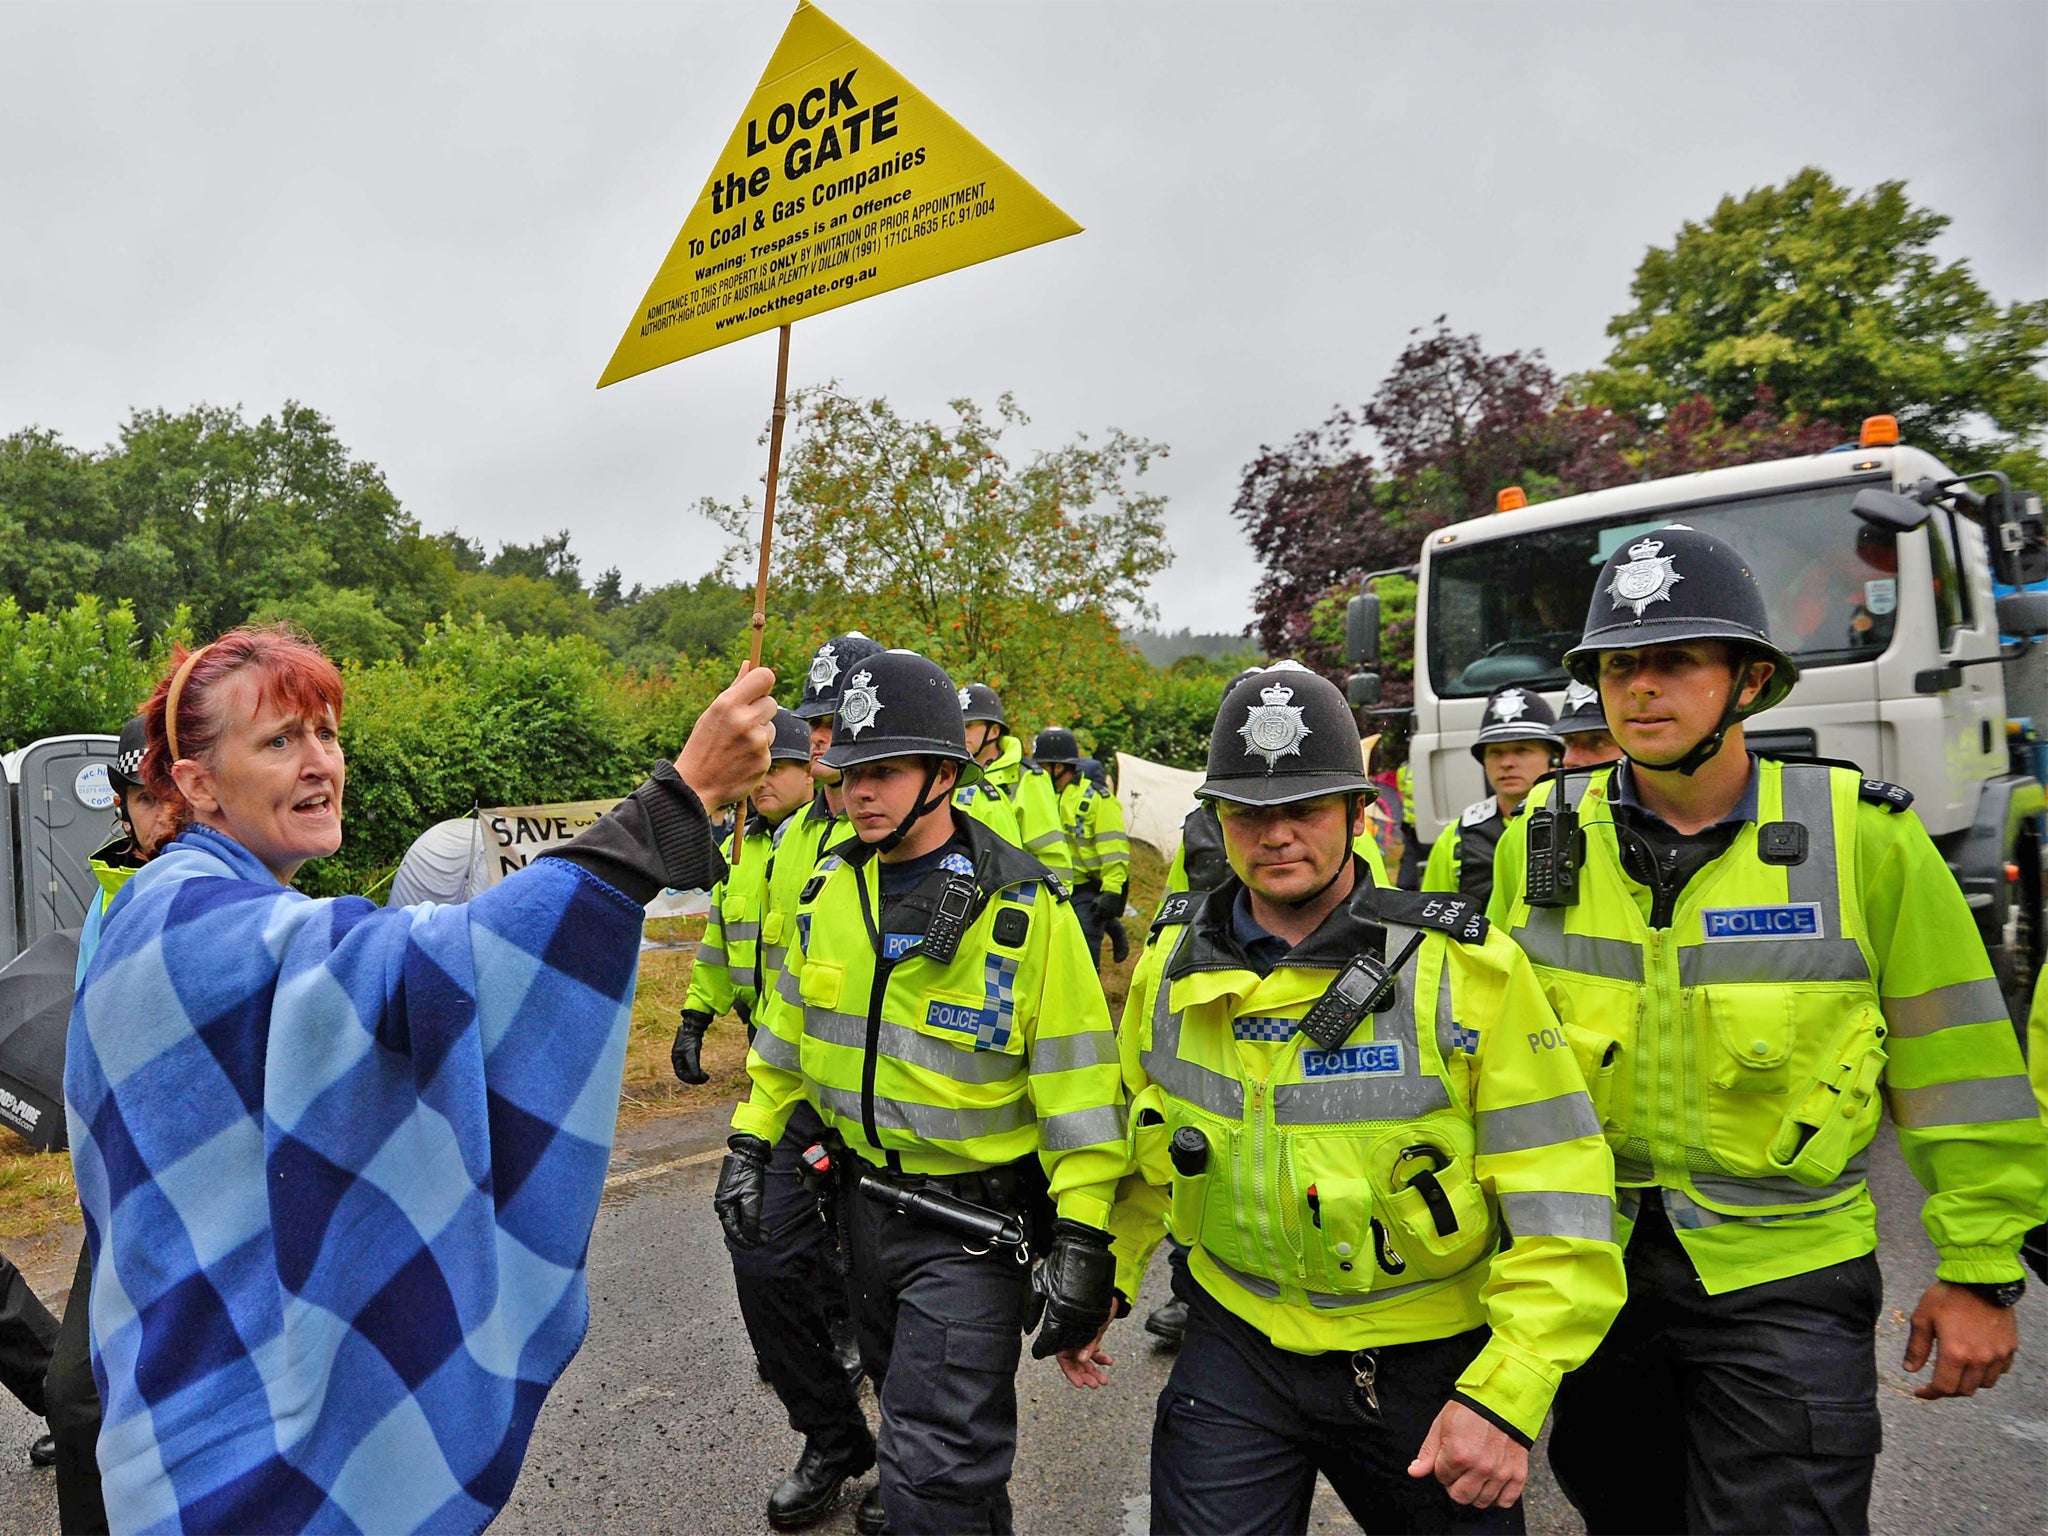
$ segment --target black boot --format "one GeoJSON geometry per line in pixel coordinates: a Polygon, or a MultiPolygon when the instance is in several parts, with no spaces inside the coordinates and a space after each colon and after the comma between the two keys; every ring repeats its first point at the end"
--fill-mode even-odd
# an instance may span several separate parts
{"type": "Polygon", "coordinates": [[[682,1010],[680,1024],[672,1045],[672,1066],[678,1078],[686,1084],[699,1085],[709,1082],[709,1077],[701,1066],[701,1044],[712,1019],[711,1015],[700,1010],[682,1010]]]}
{"type": "Polygon", "coordinates": [[[48,1468],[55,1464],[57,1457],[57,1450],[54,1434],[45,1433],[34,1441],[29,1448],[28,1457],[31,1466],[37,1468],[48,1468]]]}
{"type": "Polygon", "coordinates": [[[863,1374],[863,1366],[855,1330],[850,1319],[835,1316],[828,1319],[832,1353],[848,1380],[857,1386],[863,1374]]]}
{"type": "Polygon", "coordinates": [[[863,1450],[833,1455],[819,1449],[814,1442],[808,1443],[794,1470],[770,1493],[765,1516],[770,1526],[778,1530],[795,1530],[815,1523],[830,1510],[845,1480],[862,1475],[874,1465],[875,1455],[871,1440],[863,1450]]]}
{"type": "Polygon", "coordinates": [[[1178,1347],[1183,1341],[1188,1321],[1188,1304],[1176,1297],[1169,1300],[1149,1314],[1144,1323],[1146,1331],[1163,1340],[1171,1347],[1178,1347]]]}
{"type": "Polygon", "coordinates": [[[865,1493],[855,1512],[854,1519],[855,1528],[863,1536],[881,1536],[885,1529],[886,1519],[878,1482],[865,1493]]]}

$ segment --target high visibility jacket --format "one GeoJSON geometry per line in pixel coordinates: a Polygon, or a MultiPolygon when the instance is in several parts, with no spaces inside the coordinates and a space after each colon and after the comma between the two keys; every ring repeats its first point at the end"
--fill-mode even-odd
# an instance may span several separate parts
{"type": "Polygon", "coordinates": [[[2048,1122],[2048,984],[2048,968],[2044,968],[2041,978],[2037,978],[2028,1025],[2027,1061],[2038,1108],[2044,1120],[2048,1122]]]}
{"type": "Polygon", "coordinates": [[[771,996],[794,934],[800,895],[825,849],[854,835],[847,817],[831,812],[823,791],[818,791],[808,805],[782,822],[773,832],[761,924],[760,997],[771,996]]]}
{"type": "Polygon", "coordinates": [[[1032,764],[1023,764],[1014,792],[1024,850],[1063,878],[1071,874],[1072,858],[1061,810],[1059,793],[1053,786],[1050,773],[1032,764]]]}
{"type": "Polygon", "coordinates": [[[1021,848],[1022,840],[1016,810],[1010,799],[1001,789],[983,781],[961,787],[954,795],[953,803],[1006,841],[1021,848]]]}
{"type": "Polygon", "coordinates": [[[1115,797],[1082,778],[1060,791],[1059,802],[1074,879],[1078,884],[1099,884],[1105,891],[1123,891],[1128,883],[1130,851],[1123,813],[1115,797]]]}
{"type": "Polygon", "coordinates": [[[684,1007],[718,1016],[743,1003],[750,1015],[757,1010],[761,985],[760,942],[774,827],[758,814],[749,817],[737,861],[710,894],[711,907],[693,964],[684,1007]]]}
{"type": "MultiPolygon", "coordinates": [[[[1165,894],[1191,889],[1210,890],[1230,875],[1218,814],[1212,802],[1203,801],[1183,820],[1181,841],[1167,870],[1165,894]]],[[[1353,850],[1367,862],[1376,885],[1390,885],[1379,845],[1370,827],[1353,841],[1353,850]]]]}
{"type": "Polygon", "coordinates": [[[2019,1239],[2048,1212],[2048,1144],[2002,996],[1966,902],[1917,817],[1867,802],[1854,770],[1756,760],[1758,818],[1683,888],[1668,928],[1651,929],[1652,893],[1622,868],[1610,805],[1614,770],[1568,779],[1586,846],[1577,906],[1531,909],[1524,893],[1528,815],[1511,824],[1497,852],[1493,914],[1528,954],[1581,1059],[1624,1189],[1656,1185],[1708,1293],[1722,1293],[1861,1256],[1876,1247],[1875,1212],[1864,1174],[1882,1103],[1888,1105],[1908,1167],[1932,1194],[1922,1213],[1945,1280],[1989,1284],[2019,1277],[2019,1239]],[[1805,827],[1804,859],[1767,864],[1759,855],[1758,825],[1782,821],[1805,827]]]}
{"type": "Polygon", "coordinates": [[[760,1018],[748,1060],[753,1092],[734,1114],[734,1129],[777,1141],[798,1098],[807,1098],[855,1152],[877,1165],[887,1160],[908,1172],[941,1175],[981,1170],[1036,1154],[1043,1164],[1059,1214],[1102,1229],[1128,1156],[1123,1094],[1110,1018],[1076,918],[1037,862],[956,811],[974,863],[977,906],[951,963],[941,965],[913,943],[896,956],[892,936],[870,934],[882,911],[878,858],[858,840],[835,844],[806,885],[784,971],[760,1018]]]}
{"type": "Polygon", "coordinates": [[[98,886],[83,923],[79,943],[79,956],[75,972],[75,984],[82,986],[86,969],[97,948],[104,915],[109,904],[141,865],[133,862],[116,862],[117,858],[133,858],[131,842],[123,837],[97,851],[89,861],[89,868],[98,886]]]}
{"type": "Polygon", "coordinates": [[[1524,956],[1468,902],[1361,885],[1351,899],[1263,978],[1245,962],[1232,934],[1231,910],[1242,887],[1234,876],[1212,893],[1172,897],[1132,982],[1119,1041],[1133,1130],[1134,1173],[1122,1184],[1112,1226],[1123,1292],[1133,1296],[1162,1228],[1191,1248],[1190,1273],[1212,1296],[1284,1349],[1310,1353],[1422,1341],[1490,1325],[1491,1340],[1460,1378],[1457,1390],[1534,1438],[1562,1376],[1589,1357],[1624,1300],[1623,1269],[1613,1238],[1613,1168],[1578,1066],[1524,956]],[[1393,1007],[1365,1019],[1340,1049],[1322,1050],[1295,1027],[1358,953],[1394,958],[1417,931],[1427,935],[1400,975],[1393,1007]],[[1206,1171],[1188,1178],[1175,1173],[1168,1146],[1181,1127],[1197,1128],[1209,1143],[1206,1171]]]}
{"type": "Polygon", "coordinates": [[[1520,815],[1520,807],[1510,816],[1501,815],[1496,797],[1490,796],[1467,807],[1456,822],[1445,828],[1432,847],[1419,888],[1424,891],[1460,892],[1484,906],[1488,903],[1492,889],[1494,852],[1508,823],[1520,815]]]}

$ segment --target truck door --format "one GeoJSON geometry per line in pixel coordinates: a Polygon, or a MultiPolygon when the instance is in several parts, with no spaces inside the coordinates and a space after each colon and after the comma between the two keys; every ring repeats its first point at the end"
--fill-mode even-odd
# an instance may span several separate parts
{"type": "MultiPolygon", "coordinates": [[[[1949,662],[1979,661],[1999,654],[1999,637],[1994,616],[1984,595],[1990,591],[1982,530],[1944,508],[1937,508],[1927,527],[1930,572],[1943,661],[1949,662]]],[[[1981,782],[2003,771],[2006,765],[2004,699],[1997,665],[1964,666],[1961,686],[1940,693],[1945,773],[1942,777],[1950,824],[1966,824],[1974,816],[1981,782]]]]}
{"type": "Polygon", "coordinates": [[[98,884],[90,869],[90,856],[114,836],[118,825],[107,767],[115,757],[118,739],[110,734],[48,738],[15,753],[14,791],[21,885],[20,943],[25,948],[53,931],[80,928],[98,884]]]}

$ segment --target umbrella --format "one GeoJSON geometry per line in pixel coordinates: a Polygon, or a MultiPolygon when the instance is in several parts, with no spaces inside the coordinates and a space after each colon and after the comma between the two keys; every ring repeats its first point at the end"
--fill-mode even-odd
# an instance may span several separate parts
{"type": "Polygon", "coordinates": [[[78,933],[66,930],[48,934],[0,970],[0,1120],[44,1152],[63,1149],[67,1143],[63,1091],[66,1038],[75,989],[74,978],[78,957],[78,933]]]}

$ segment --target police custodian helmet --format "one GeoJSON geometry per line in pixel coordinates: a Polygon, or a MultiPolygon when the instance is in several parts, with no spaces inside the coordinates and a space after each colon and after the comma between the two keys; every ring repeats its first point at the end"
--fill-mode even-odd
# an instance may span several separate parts
{"type": "Polygon", "coordinates": [[[1597,689],[1600,653],[1707,639],[1725,640],[1750,657],[1774,662],[1774,672],[1755,701],[1738,715],[1743,718],[1775,706],[1789,693],[1798,675],[1794,662],[1770,640],[1767,612],[1758,583],[1741,555],[1722,539],[1676,523],[1623,541],[1610,557],[1597,578],[1581,641],[1563,657],[1569,675],[1597,689]]]}
{"type": "Polygon", "coordinates": [[[793,712],[806,721],[829,717],[836,712],[849,673],[856,664],[880,653],[883,647],[857,630],[833,637],[820,646],[809,664],[803,693],[793,712]]]}
{"type": "Polygon", "coordinates": [[[983,722],[1006,725],[1005,712],[1000,698],[990,686],[982,683],[968,683],[959,690],[959,701],[964,720],[968,722],[983,722]]]}
{"type": "Polygon", "coordinates": [[[1243,677],[1226,692],[1213,727],[1205,779],[1196,792],[1199,797],[1257,806],[1279,805],[1336,794],[1376,797],[1376,791],[1366,774],[1354,715],[1337,686],[1297,662],[1283,661],[1243,677]]]}
{"type": "Polygon", "coordinates": [[[774,740],[770,750],[770,762],[790,761],[809,762],[809,733],[806,721],[792,710],[778,708],[774,721],[774,740]]]}
{"type": "Polygon", "coordinates": [[[1598,689],[1574,678],[1567,687],[1563,708],[1554,728],[1560,736],[1608,730],[1603,704],[1598,689]]]}
{"type": "Polygon", "coordinates": [[[1482,718],[1481,728],[1470,749],[1473,756],[1483,763],[1487,744],[1529,741],[1542,743],[1561,753],[1563,744],[1552,708],[1542,696],[1523,686],[1512,684],[1497,689],[1488,699],[1482,718]]]}
{"type": "Polygon", "coordinates": [[[1073,732],[1065,727],[1049,727],[1038,732],[1034,741],[1032,758],[1041,765],[1057,765],[1079,767],[1081,755],[1077,740],[1073,732]]]}
{"type": "Polygon", "coordinates": [[[910,650],[886,650],[854,662],[839,683],[832,740],[820,762],[835,771],[894,757],[919,756],[948,760],[958,765],[960,784],[977,782],[984,774],[967,749],[957,692],[948,674],[934,662],[910,650]]]}
{"type": "Polygon", "coordinates": [[[119,735],[115,757],[108,765],[109,776],[117,790],[134,791],[143,787],[140,775],[140,767],[146,746],[145,719],[139,716],[126,721],[119,735]]]}

